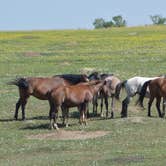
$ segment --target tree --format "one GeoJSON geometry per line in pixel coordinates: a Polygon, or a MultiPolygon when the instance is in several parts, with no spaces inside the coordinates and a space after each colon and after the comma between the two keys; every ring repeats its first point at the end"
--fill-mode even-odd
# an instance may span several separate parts
{"type": "Polygon", "coordinates": [[[117,27],[122,27],[126,26],[126,20],[123,19],[121,15],[117,15],[118,16],[114,16],[112,19],[114,23],[114,26],[117,27]]]}
{"type": "Polygon", "coordinates": [[[103,26],[105,27],[103,28],[107,28],[115,26],[113,25],[115,24],[111,21],[106,21],[108,22],[105,22],[103,26]]]}
{"type": "Polygon", "coordinates": [[[102,28],[118,27],[122,27],[126,26],[126,19],[125,21],[121,15],[116,15],[118,16],[115,16],[111,19],[113,20],[107,21],[106,22],[103,18],[99,18],[95,19],[95,22],[94,20],[93,24],[95,28],[95,29],[102,28]]]}
{"type": "Polygon", "coordinates": [[[105,21],[103,18],[99,18],[95,19],[95,21],[93,23],[93,24],[95,28],[95,29],[102,28],[104,27],[105,21]]]}
{"type": "Polygon", "coordinates": [[[165,24],[166,20],[166,18],[161,16],[162,15],[153,15],[155,16],[150,16],[151,20],[152,21],[154,25],[161,25],[165,24]]]}

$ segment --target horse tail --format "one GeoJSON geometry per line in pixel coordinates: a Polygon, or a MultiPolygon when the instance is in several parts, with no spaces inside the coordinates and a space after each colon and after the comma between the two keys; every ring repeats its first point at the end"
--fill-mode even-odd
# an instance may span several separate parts
{"type": "Polygon", "coordinates": [[[125,81],[121,82],[121,88],[125,88],[124,87],[127,82],[127,80],[123,80],[125,81]]]}
{"type": "Polygon", "coordinates": [[[118,83],[115,89],[115,97],[118,101],[120,97],[119,98],[120,94],[120,92],[122,88],[122,82],[118,83]]]}
{"type": "Polygon", "coordinates": [[[9,85],[15,85],[19,87],[20,88],[24,89],[28,89],[29,85],[28,80],[27,82],[26,78],[20,77],[21,78],[16,78],[16,79],[7,83],[9,85]]]}
{"type": "Polygon", "coordinates": [[[140,92],[138,100],[136,104],[138,104],[143,107],[143,102],[146,92],[148,86],[151,81],[151,80],[147,81],[143,84],[143,85],[140,92]]]}

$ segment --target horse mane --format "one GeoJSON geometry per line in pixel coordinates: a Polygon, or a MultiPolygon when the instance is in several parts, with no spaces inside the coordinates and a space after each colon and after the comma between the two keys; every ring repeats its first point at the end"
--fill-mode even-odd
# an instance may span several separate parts
{"type": "Polygon", "coordinates": [[[99,72],[96,72],[96,71],[92,73],[88,76],[88,80],[89,79],[94,76],[96,80],[100,80],[100,76],[99,72]]]}
{"type": "Polygon", "coordinates": [[[81,82],[82,81],[84,77],[88,77],[84,74],[80,75],[81,74],[63,74],[61,75],[55,75],[52,77],[59,77],[64,79],[72,83],[72,84],[76,84],[81,82]]]}
{"type": "Polygon", "coordinates": [[[104,79],[110,76],[113,76],[115,74],[108,74],[104,73],[100,75],[102,80],[103,79],[104,79]]]}

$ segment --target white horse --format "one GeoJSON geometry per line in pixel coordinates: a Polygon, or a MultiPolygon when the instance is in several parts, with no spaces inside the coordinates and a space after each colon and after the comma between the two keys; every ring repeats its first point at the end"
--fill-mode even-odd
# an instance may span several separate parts
{"type": "MultiPolygon", "coordinates": [[[[132,78],[131,78],[123,82],[123,84],[122,84],[125,89],[127,94],[126,98],[122,101],[122,106],[121,117],[124,118],[122,117],[127,117],[127,111],[128,105],[130,102],[132,98],[133,97],[137,94],[140,94],[142,87],[146,81],[152,80],[160,77],[134,77],[132,78]]],[[[148,89],[145,97],[148,97],[149,99],[149,96],[148,89]]]]}

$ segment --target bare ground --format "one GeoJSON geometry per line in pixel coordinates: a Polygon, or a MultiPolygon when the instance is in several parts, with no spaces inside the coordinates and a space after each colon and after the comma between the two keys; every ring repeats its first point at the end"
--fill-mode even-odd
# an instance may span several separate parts
{"type": "Polygon", "coordinates": [[[45,139],[58,140],[82,140],[95,138],[104,136],[110,133],[107,131],[93,131],[89,132],[83,131],[72,131],[58,130],[60,131],[51,132],[53,133],[48,133],[33,135],[27,136],[28,139],[37,139],[41,140],[45,139]]]}

